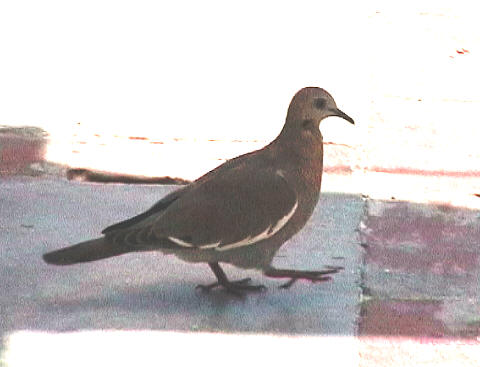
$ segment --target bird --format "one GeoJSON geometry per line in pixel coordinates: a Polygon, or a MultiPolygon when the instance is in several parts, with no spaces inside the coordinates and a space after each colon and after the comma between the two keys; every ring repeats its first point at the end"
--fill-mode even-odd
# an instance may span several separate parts
{"type": "Polygon", "coordinates": [[[280,247],[304,227],[314,211],[320,196],[323,166],[323,139],[319,126],[321,121],[330,116],[338,116],[354,125],[354,120],[338,108],[333,98],[326,90],[316,87],[306,87],[298,91],[291,100],[282,130],[273,141],[261,149],[232,158],[189,184],[169,193],[143,213],[109,226],[103,230],[101,237],[46,253],[42,256],[46,263],[56,265],[68,265],[94,261],[133,252],[159,251],[167,255],[173,254],[184,261],[192,263],[206,263],[214,273],[216,282],[196,287],[207,292],[218,287],[236,295],[243,295],[247,292],[265,290],[265,285],[251,284],[251,278],[230,281],[220,264],[229,264],[242,269],[253,269],[262,272],[265,277],[289,279],[281,288],[288,288],[300,279],[318,282],[330,280],[330,275],[338,272],[342,267],[330,267],[323,270],[313,271],[275,268],[272,264],[273,258],[280,247]]]}

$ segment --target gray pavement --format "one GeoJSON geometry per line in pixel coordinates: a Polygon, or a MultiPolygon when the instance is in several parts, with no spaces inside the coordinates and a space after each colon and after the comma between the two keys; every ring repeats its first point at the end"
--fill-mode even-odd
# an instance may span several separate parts
{"type": "Polygon", "coordinates": [[[220,291],[205,293],[195,291],[195,285],[209,283],[215,278],[206,265],[187,264],[173,257],[155,253],[130,254],[92,263],[63,267],[49,266],[42,261],[41,256],[44,252],[96,236],[107,225],[136,214],[145,209],[175,187],[169,186],[75,183],[56,178],[35,178],[18,176],[1,180],[0,190],[2,242],[0,248],[0,305],[1,309],[0,332],[3,337],[17,330],[62,331],[112,329],[186,331],[209,331],[312,335],[355,335],[359,311],[361,266],[363,257],[356,230],[363,213],[363,200],[358,196],[323,192],[321,201],[308,225],[276,254],[275,265],[302,269],[320,269],[328,264],[344,266],[345,270],[335,275],[333,281],[317,284],[298,282],[288,290],[278,289],[279,281],[266,278],[259,273],[224,266],[230,279],[251,276],[254,282],[265,284],[269,290],[240,299],[220,291]]]}

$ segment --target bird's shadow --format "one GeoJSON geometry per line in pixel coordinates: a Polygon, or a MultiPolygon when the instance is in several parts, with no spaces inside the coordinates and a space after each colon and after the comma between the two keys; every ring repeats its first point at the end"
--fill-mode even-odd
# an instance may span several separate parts
{"type": "Polygon", "coordinates": [[[101,295],[47,298],[37,303],[38,312],[45,315],[45,319],[52,320],[48,325],[42,324],[42,330],[69,331],[84,329],[141,329],[187,331],[275,333],[288,334],[314,334],[323,333],[321,323],[315,326],[315,322],[307,328],[298,320],[298,314],[314,314],[318,305],[315,301],[322,292],[321,288],[311,285],[297,286],[295,290],[281,290],[275,285],[269,284],[266,291],[251,293],[239,297],[219,289],[208,291],[197,290],[193,284],[176,282],[169,283],[154,283],[141,286],[130,287],[126,286],[108,289],[101,295]]]}

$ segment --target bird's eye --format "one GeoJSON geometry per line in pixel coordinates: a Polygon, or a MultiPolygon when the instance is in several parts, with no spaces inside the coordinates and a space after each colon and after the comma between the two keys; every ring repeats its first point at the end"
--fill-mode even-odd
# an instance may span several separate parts
{"type": "Polygon", "coordinates": [[[323,109],[326,105],[326,100],[323,98],[316,98],[314,101],[314,106],[318,109],[323,109]]]}

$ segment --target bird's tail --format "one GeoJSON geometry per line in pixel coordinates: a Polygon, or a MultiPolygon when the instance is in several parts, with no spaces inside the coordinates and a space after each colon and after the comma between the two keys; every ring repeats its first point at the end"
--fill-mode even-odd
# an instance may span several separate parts
{"type": "Polygon", "coordinates": [[[50,264],[59,265],[69,265],[79,263],[94,261],[107,258],[129,252],[128,250],[122,247],[106,241],[104,237],[84,242],[44,254],[43,257],[44,261],[50,264]]]}

